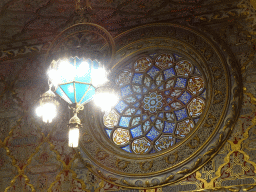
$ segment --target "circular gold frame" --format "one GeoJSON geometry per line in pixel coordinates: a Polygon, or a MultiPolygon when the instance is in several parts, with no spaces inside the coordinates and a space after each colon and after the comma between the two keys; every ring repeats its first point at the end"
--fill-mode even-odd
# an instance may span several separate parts
{"type": "MultiPolygon", "coordinates": [[[[149,172],[155,162],[138,157],[126,158],[122,156],[110,145],[105,143],[114,156],[120,156],[115,163],[117,167],[119,165],[120,170],[125,170],[129,165],[128,158],[138,162],[138,166],[147,171],[141,174],[129,174],[126,172],[115,171],[109,167],[105,166],[104,163],[111,156],[104,148],[99,148],[98,140],[94,137],[99,133],[96,128],[100,129],[100,124],[93,126],[95,122],[99,121],[99,117],[96,113],[86,112],[91,121],[90,126],[94,128],[93,133],[90,129],[85,131],[83,140],[87,144],[82,147],[79,153],[81,159],[88,158],[92,160],[93,164],[85,163],[88,168],[97,175],[108,182],[122,187],[140,189],[167,185],[178,181],[196,171],[211,159],[225,142],[231,132],[239,114],[239,110],[241,106],[242,93],[241,88],[242,88],[240,79],[241,77],[239,69],[236,65],[235,61],[231,62],[227,62],[222,50],[216,46],[214,42],[196,30],[186,27],[173,24],[150,24],[130,30],[119,35],[115,39],[118,46],[120,41],[127,46],[119,47],[113,63],[117,63],[111,68],[116,68],[121,62],[137,53],[141,52],[147,49],[158,48],[169,48],[162,45],[161,42],[167,42],[171,39],[178,42],[179,41],[190,54],[197,53],[203,58],[205,63],[210,62],[211,58],[207,57],[207,48],[212,50],[212,55],[217,56],[222,67],[225,72],[227,77],[226,81],[227,85],[226,93],[221,93],[216,87],[212,87],[212,93],[211,97],[212,103],[216,102],[216,95],[221,94],[226,94],[224,105],[225,106],[217,125],[214,125],[214,132],[200,148],[196,150],[193,154],[177,165],[155,172],[149,172]],[[150,29],[156,28],[159,27],[163,29],[162,33],[156,30],[154,32],[159,32],[157,36],[153,33],[145,35],[146,32],[150,33],[150,29]],[[149,180],[154,179],[153,177],[157,177],[162,179],[156,184],[151,184],[149,180]],[[200,46],[196,50],[195,47],[200,40],[206,49],[202,50],[200,46]],[[93,146],[88,143],[94,143],[96,150],[88,152],[88,148],[93,146]],[[169,32],[165,32],[165,28],[175,35],[171,38],[167,36],[169,32]],[[143,179],[143,186],[136,185],[136,181],[143,179]],[[94,156],[101,153],[101,157],[96,160],[94,156]],[[184,32],[184,34],[176,34],[175,30],[184,32]],[[159,40],[157,44],[153,47],[153,42],[159,40]],[[136,37],[133,33],[141,34],[136,37]],[[193,51],[189,50],[189,46],[193,48],[193,51]],[[193,41],[194,36],[198,42],[193,41]],[[231,93],[231,86],[234,91],[231,93]],[[132,36],[132,41],[128,38],[132,36]],[[232,75],[228,72],[232,70],[232,75]],[[198,158],[194,157],[199,154],[198,158]],[[151,45],[146,47],[146,44],[151,45]],[[145,168],[148,163],[149,166],[145,168]],[[205,152],[202,152],[204,148],[205,152]]],[[[162,157],[165,155],[171,155],[175,160],[178,156],[177,153],[172,153],[168,151],[155,156],[162,157]]],[[[198,138],[193,137],[194,131],[187,140],[198,138]]],[[[166,161],[173,162],[168,158],[171,156],[165,156],[166,161]]],[[[214,80],[222,77],[212,76],[214,80]]],[[[208,123],[205,121],[200,125],[204,126],[208,123]]],[[[211,116],[205,114],[205,118],[211,118],[211,116]]],[[[186,145],[189,146],[188,140],[186,145]]]]}

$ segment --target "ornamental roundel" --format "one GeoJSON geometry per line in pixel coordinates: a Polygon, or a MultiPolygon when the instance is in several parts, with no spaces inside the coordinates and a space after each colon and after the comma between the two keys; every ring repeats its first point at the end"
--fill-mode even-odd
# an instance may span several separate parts
{"type": "Polygon", "coordinates": [[[103,118],[103,122],[105,126],[105,132],[109,139],[115,143],[121,149],[129,153],[141,154],[156,153],[170,148],[174,146],[184,139],[193,129],[197,124],[204,110],[205,106],[207,91],[205,87],[205,80],[201,73],[199,68],[194,65],[191,61],[187,60],[176,54],[163,53],[151,54],[138,58],[135,62],[130,65],[130,69],[121,70],[116,76],[116,83],[120,90],[121,94],[120,101],[110,112],[105,114],[103,118]]]}
{"type": "Polygon", "coordinates": [[[112,69],[111,80],[115,85],[120,95],[120,100],[108,113],[92,110],[90,103],[86,106],[85,115],[86,125],[81,131],[79,154],[91,171],[96,175],[113,184],[124,188],[143,189],[150,187],[159,187],[180,181],[204,166],[221,148],[225,143],[231,132],[239,114],[242,98],[242,79],[235,58],[212,41],[219,38],[209,37],[193,29],[173,24],[153,24],[136,28],[117,36],[115,42],[117,52],[113,62],[109,64],[112,69]]]}

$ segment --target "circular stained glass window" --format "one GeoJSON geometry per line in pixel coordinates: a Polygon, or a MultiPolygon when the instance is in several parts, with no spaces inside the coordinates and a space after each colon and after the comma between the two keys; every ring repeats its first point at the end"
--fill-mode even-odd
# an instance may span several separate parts
{"type": "Polygon", "coordinates": [[[116,75],[116,84],[119,86],[121,98],[119,103],[108,113],[104,114],[103,121],[107,136],[113,141],[115,145],[119,147],[123,150],[130,153],[141,154],[154,153],[165,150],[175,145],[183,140],[196,126],[205,107],[206,92],[204,79],[199,70],[192,62],[175,54],[152,54],[137,59],[134,63],[125,67],[116,75]]]}

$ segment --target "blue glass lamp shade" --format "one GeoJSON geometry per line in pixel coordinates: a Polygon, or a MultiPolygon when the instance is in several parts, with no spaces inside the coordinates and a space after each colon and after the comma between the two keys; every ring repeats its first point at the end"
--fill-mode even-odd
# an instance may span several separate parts
{"type": "Polygon", "coordinates": [[[98,61],[94,60],[87,59],[75,57],[71,57],[71,58],[64,60],[53,61],[49,73],[49,77],[51,82],[57,87],[56,92],[60,97],[70,104],[77,103],[84,104],[88,102],[92,99],[95,94],[95,88],[92,84],[92,80],[93,76],[95,70],[99,68],[100,63],[98,61]]]}

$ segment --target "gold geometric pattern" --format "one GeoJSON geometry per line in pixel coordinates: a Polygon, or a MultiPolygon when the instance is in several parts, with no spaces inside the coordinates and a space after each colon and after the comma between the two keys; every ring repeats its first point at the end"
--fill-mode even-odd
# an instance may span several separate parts
{"type": "Polygon", "coordinates": [[[113,109],[108,113],[104,114],[103,121],[104,125],[109,128],[114,128],[114,126],[116,126],[118,122],[120,115],[113,109]]]}
{"type": "Polygon", "coordinates": [[[205,105],[205,101],[202,99],[198,97],[199,98],[193,98],[191,102],[189,103],[187,109],[188,107],[188,112],[191,117],[196,117],[201,115],[204,109],[205,105]]]}
{"type": "Polygon", "coordinates": [[[204,80],[200,77],[193,77],[189,79],[188,84],[188,90],[195,95],[201,92],[204,88],[204,80]]]}
{"type": "Polygon", "coordinates": [[[130,137],[129,130],[118,128],[114,131],[113,136],[113,140],[115,144],[120,145],[124,145],[128,143],[130,139],[130,137]]]}

